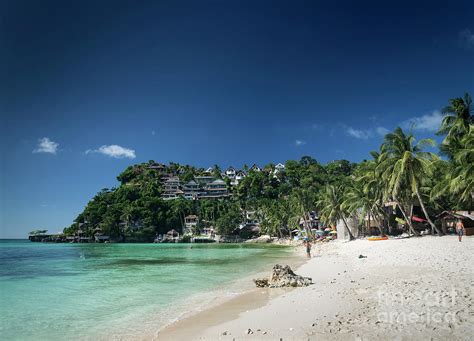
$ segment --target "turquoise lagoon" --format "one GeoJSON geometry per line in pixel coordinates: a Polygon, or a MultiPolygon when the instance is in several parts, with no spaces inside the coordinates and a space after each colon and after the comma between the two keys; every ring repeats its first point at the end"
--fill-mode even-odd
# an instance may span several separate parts
{"type": "Polygon", "coordinates": [[[0,244],[0,334],[3,340],[35,340],[96,339],[125,338],[151,336],[164,325],[184,313],[230,292],[250,286],[249,274],[269,270],[270,264],[286,261],[294,256],[292,248],[269,245],[229,244],[60,244],[34,243],[23,240],[19,241],[3,240],[0,244]]]}

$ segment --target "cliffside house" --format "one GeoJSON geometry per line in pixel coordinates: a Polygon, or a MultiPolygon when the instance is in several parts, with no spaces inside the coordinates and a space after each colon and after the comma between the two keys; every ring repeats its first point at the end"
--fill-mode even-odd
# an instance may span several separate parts
{"type": "Polygon", "coordinates": [[[250,169],[250,171],[259,172],[261,171],[261,168],[257,165],[255,164],[254,163],[250,169]]]}
{"type": "Polygon", "coordinates": [[[80,228],[76,231],[75,236],[75,241],[81,243],[87,243],[92,239],[86,236],[86,231],[81,228],[80,228]]]}
{"type": "Polygon", "coordinates": [[[225,171],[225,176],[229,177],[230,178],[235,178],[237,172],[236,169],[231,166],[225,171]]]}
{"type": "Polygon", "coordinates": [[[217,178],[211,175],[203,175],[201,176],[197,176],[196,175],[195,180],[199,185],[204,186],[205,186],[215,180],[217,178]]]}
{"type": "Polygon", "coordinates": [[[279,164],[275,165],[274,170],[274,174],[276,174],[284,171],[285,169],[285,165],[281,163],[277,163],[279,164]]]}
{"type": "Polygon", "coordinates": [[[185,234],[192,234],[198,224],[199,221],[198,216],[194,215],[189,215],[185,217],[185,228],[183,232],[185,234]]]}
{"type": "Polygon", "coordinates": [[[233,178],[231,178],[230,185],[233,186],[237,186],[240,182],[242,179],[246,177],[246,173],[244,171],[240,170],[238,172],[237,170],[235,177],[233,178]]]}
{"type": "Polygon", "coordinates": [[[202,191],[201,187],[196,181],[192,180],[183,185],[184,199],[194,200],[198,199],[199,196],[202,191]]]}
{"type": "Polygon", "coordinates": [[[162,198],[165,200],[170,200],[178,198],[179,196],[184,194],[184,193],[180,188],[180,181],[178,177],[169,177],[163,184],[163,188],[162,198]]]}
{"type": "Polygon", "coordinates": [[[242,170],[241,170],[237,172],[235,176],[235,180],[238,182],[245,178],[247,176],[245,172],[242,170]]]}
{"type": "Polygon", "coordinates": [[[164,172],[166,170],[166,166],[164,164],[158,163],[152,163],[147,166],[148,169],[152,169],[156,170],[160,172],[164,172]]]}
{"type": "Polygon", "coordinates": [[[221,179],[217,179],[212,182],[207,184],[208,185],[204,188],[206,192],[204,196],[208,198],[221,198],[226,197],[230,194],[228,192],[226,183],[222,180],[221,179]]]}
{"type": "Polygon", "coordinates": [[[109,236],[103,234],[102,228],[96,227],[94,231],[94,239],[96,243],[100,243],[109,241],[109,236]]]}

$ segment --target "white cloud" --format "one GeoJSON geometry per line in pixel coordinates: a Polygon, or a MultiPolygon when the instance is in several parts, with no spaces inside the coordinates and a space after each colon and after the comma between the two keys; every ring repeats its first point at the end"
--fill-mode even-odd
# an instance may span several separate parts
{"type": "Polygon", "coordinates": [[[458,33],[458,39],[460,46],[466,49],[470,49],[474,48],[474,33],[470,31],[472,30],[466,28],[458,33]]]}
{"type": "Polygon", "coordinates": [[[349,126],[345,126],[344,128],[347,135],[352,137],[358,139],[366,140],[373,137],[377,135],[382,136],[386,135],[389,131],[389,130],[384,127],[380,126],[374,127],[376,128],[366,129],[357,129],[349,126]]]}
{"type": "Polygon", "coordinates": [[[38,144],[36,149],[33,150],[33,153],[45,153],[56,154],[59,146],[59,144],[53,141],[52,141],[47,137],[43,137],[38,140],[38,144]]]}
{"type": "Polygon", "coordinates": [[[363,130],[355,129],[351,127],[346,127],[345,129],[347,134],[352,137],[359,139],[367,139],[372,136],[372,132],[369,130],[363,130]]]}
{"type": "Polygon", "coordinates": [[[136,157],[135,150],[134,150],[116,145],[104,145],[99,148],[94,150],[88,150],[87,149],[86,154],[93,153],[98,153],[109,156],[110,157],[119,159],[124,158],[134,159],[136,157]]]}
{"type": "Polygon", "coordinates": [[[434,132],[438,130],[440,126],[443,116],[439,111],[435,111],[431,114],[428,114],[417,117],[413,117],[401,123],[402,128],[407,129],[412,129],[417,131],[421,131],[434,132]]]}
{"type": "Polygon", "coordinates": [[[306,144],[306,142],[301,140],[295,140],[295,146],[301,146],[306,144]]]}
{"type": "Polygon", "coordinates": [[[376,133],[381,136],[385,136],[386,134],[390,132],[387,128],[379,126],[375,128],[376,133]]]}

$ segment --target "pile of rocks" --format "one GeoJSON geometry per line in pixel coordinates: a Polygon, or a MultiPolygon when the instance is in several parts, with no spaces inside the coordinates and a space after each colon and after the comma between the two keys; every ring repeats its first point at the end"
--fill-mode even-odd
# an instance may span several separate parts
{"type": "Polygon", "coordinates": [[[312,279],[308,277],[305,277],[295,274],[288,265],[284,266],[277,264],[273,267],[272,276],[268,279],[254,279],[254,283],[255,283],[257,287],[268,287],[272,288],[287,287],[298,287],[307,286],[312,284],[312,279]]]}

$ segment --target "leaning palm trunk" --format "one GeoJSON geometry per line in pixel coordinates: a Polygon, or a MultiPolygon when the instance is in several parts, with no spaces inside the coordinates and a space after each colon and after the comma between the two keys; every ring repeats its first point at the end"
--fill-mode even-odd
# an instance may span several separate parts
{"type": "Polygon", "coordinates": [[[354,240],[355,238],[350,230],[346,221],[343,215],[341,215],[341,217],[343,221],[345,228],[349,235],[349,240],[354,240]]]}
{"type": "Polygon", "coordinates": [[[366,234],[367,232],[368,230],[370,233],[371,229],[371,215],[369,210],[368,215],[368,226],[366,228],[366,234]]]}
{"type": "Polygon", "coordinates": [[[409,227],[410,233],[411,231],[414,235],[419,236],[419,234],[414,228],[411,222],[411,221],[406,214],[405,211],[402,206],[398,201],[399,200],[394,199],[394,200],[397,204],[403,216],[409,227]]]}
{"type": "Polygon", "coordinates": [[[419,201],[423,212],[430,226],[431,226],[432,234],[434,234],[434,231],[435,229],[439,236],[443,235],[442,231],[432,222],[428,214],[422,199],[420,194],[419,191],[418,186],[415,186],[415,192],[419,201]]]}

